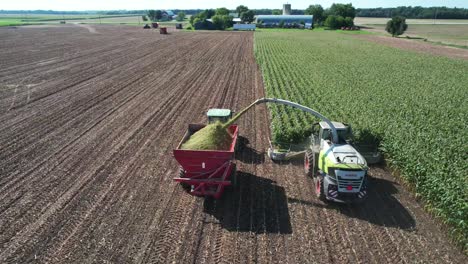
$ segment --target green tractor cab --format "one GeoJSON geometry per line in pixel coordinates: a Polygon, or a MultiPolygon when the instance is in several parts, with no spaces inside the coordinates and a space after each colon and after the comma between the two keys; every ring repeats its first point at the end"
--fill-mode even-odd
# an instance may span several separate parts
{"type": "Polygon", "coordinates": [[[218,109],[212,108],[214,109],[209,109],[207,113],[208,121],[209,124],[219,121],[222,123],[226,123],[228,121],[232,118],[233,112],[229,109],[218,109]]]}

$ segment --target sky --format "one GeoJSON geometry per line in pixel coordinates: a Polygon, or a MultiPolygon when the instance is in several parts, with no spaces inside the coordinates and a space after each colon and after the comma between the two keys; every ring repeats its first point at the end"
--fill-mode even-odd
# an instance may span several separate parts
{"type": "Polygon", "coordinates": [[[420,0],[382,0],[378,1],[374,0],[348,0],[344,1],[336,0],[325,0],[321,1],[303,0],[258,0],[254,1],[232,0],[219,1],[213,0],[193,0],[195,1],[167,0],[89,0],[21,0],[17,1],[9,0],[0,0],[0,10],[50,10],[71,11],[94,10],[134,10],[157,9],[202,9],[222,7],[233,9],[239,5],[245,5],[252,9],[266,8],[273,9],[281,9],[283,4],[287,2],[291,4],[293,9],[303,9],[312,4],[320,4],[325,8],[329,7],[332,3],[347,3],[351,2],[355,7],[360,8],[386,7],[407,6],[422,6],[426,7],[433,6],[461,7],[468,8],[468,0],[432,0],[428,1],[420,0]]]}

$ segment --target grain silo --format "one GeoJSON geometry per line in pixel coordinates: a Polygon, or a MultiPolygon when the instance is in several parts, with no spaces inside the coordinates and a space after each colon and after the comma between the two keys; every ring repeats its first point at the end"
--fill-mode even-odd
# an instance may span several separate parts
{"type": "Polygon", "coordinates": [[[283,15],[291,15],[291,4],[283,4],[283,15]]]}

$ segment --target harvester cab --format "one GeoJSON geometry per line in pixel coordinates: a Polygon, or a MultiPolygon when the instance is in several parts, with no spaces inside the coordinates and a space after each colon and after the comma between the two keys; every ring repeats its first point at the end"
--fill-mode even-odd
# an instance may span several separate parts
{"type": "Polygon", "coordinates": [[[225,123],[231,119],[233,114],[231,110],[229,109],[216,109],[212,108],[214,109],[209,109],[207,113],[208,122],[209,124],[214,123],[218,121],[222,123],[225,123]]]}
{"type": "MultiPolygon", "coordinates": [[[[314,133],[313,135],[316,139],[314,140],[322,139],[322,140],[331,142],[332,140],[332,134],[330,126],[325,122],[321,121],[323,122],[318,122],[313,124],[313,129],[314,133]]],[[[332,122],[336,129],[338,136],[338,142],[342,144],[348,143],[351,141],[352,137],[351,127],[347,124],[338,122],[332,122]]]]}
{"type": "MultiPolygon", "coordinates": [[[[355,141],[351,126],[349,124],[337,122],[332,122],[335,126],[338,136],[338,143],[343,144],[349,144],[353,146],[364,158],[368,164],[379,164],[382,160],[382,155],[378,148],[378,145],[372,144],[359,143],[355,141]]],[[[320,145],[319,139],[326,141],[331,142],[332,138],[332,134],[329,125],[325,122],[318,122],[313,124],[312,129],[314,133],[315,143],[316,145],[320,145]]]]}
{"type": "Polygon", "coordinates": [[[306,151],[304,163],[305,171],[307,175],[313,178],[317,197],[323,200],[330,200],[338,202],[354,202],[362,200],[367,196],[367,172],[368,168],[366,160],[350,143],[352,134],[350,126],[339,122],[331,122],[335,128],[338,140],[333,143],[332,134],[332,129],[329,123],[323,121],[318,123],[314,124],[314,134],[312,134],[310,148],[306,151]]]}

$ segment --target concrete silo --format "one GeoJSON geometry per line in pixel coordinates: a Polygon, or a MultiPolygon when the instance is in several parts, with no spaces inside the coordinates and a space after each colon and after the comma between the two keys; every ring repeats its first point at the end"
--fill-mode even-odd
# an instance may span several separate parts
{"type": "Polygon", "coordinates": [[[291,15],[291,4],[283,4],[283,15],[291,15]]]}

